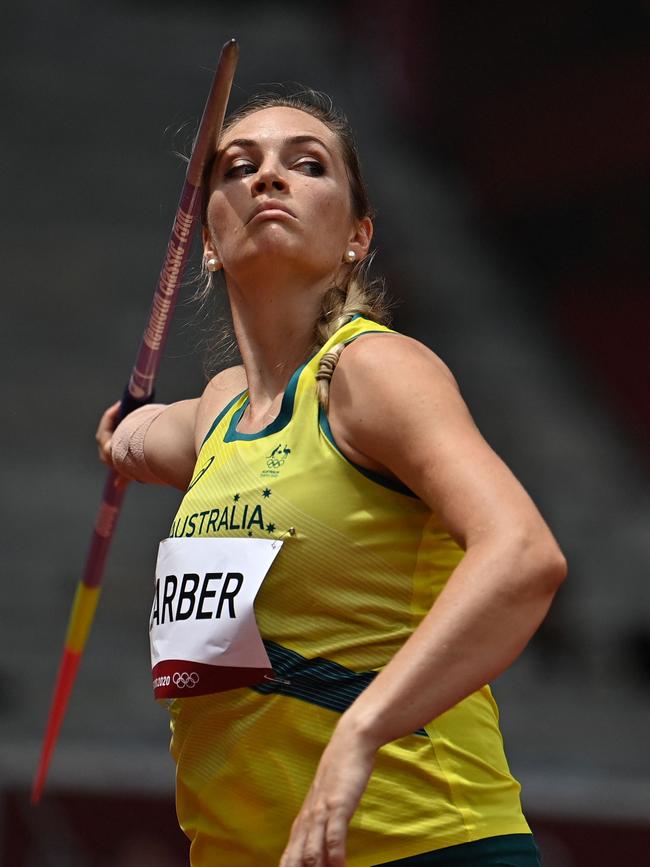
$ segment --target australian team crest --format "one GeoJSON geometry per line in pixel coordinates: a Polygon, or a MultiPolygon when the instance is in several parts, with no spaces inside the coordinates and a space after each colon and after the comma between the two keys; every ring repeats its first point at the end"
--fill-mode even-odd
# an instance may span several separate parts
{"type": "Polygon", "coordinates": [[[291,453],[291,449],[283,443],[278,443],[266,457],[266,468],[262,471],[261,475],[274,477],[278,476],[281,468],[285,463],[291,453]]]}

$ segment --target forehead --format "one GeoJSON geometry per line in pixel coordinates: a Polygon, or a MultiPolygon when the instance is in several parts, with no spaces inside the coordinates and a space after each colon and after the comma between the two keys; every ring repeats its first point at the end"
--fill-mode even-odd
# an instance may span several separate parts
{"type": "Polygon", "coordinates": [[[237,122],[226,131],[218,149],[223,151],[233,139],[246,138],[253,139],[263,144],[294,136],[311,135],[321,140],[329,148],[333,151],[338,151],[338,145],[337,136],[321,121],[309,114],[299,109],[284,107],[272,107],[258,110],[237,122]]]}

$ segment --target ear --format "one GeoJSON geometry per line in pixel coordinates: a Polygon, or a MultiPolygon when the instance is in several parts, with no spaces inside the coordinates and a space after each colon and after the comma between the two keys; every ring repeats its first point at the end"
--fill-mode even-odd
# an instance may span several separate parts
{"type": "Polygon", "coordinates": [[[203,257],[204,263],[206,263],[211,259],[216,259],[218,263],[217,267],[207,269],[210,270],[218,270],[223,267],[220,257],[215,248],[208,229],[205,225],[202,229],[203,257]]]}
{"type": "Polygon", "coordinates": [[[370,217],[364,217],[356,223],[354,229],[347,242],[346,250],[351,250],[355,252],[357,262],[361,261],[367,256],[373,235],[373,224],[370,217]]]}

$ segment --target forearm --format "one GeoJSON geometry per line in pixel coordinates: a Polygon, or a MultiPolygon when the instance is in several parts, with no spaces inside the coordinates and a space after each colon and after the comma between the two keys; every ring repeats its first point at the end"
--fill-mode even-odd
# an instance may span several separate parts
{"type": "Polygon", "coordinates": [[[198,400],[186,400],[169,405],[149,404],[128,415],[115,429],[111,443],[111,454],[113,465],[119,474],[144,483],[167,484],[184,490],[190,480],[196,459],[194,440],[194,424],[198,400]]]}
{"type": "Polygon", "coordinates": [[[469,549],[432,608],[410,638],[340,720],[341,727],[358,733],[378,747],[418,729],[500,674],[517,658],[543,619],[564,573],[562,557],[556,549],[525,552],[485,545],[469,549]]]}

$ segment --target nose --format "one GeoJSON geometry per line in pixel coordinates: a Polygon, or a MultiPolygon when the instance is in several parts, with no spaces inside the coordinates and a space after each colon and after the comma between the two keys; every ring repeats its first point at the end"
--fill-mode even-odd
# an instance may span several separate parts
{"type": "Polygon", "coordinates": [[[258,195],[272,189],[278,191],[286,191],[288,188],[288,183],[275,163],[269,162],[261,166],[255,179],[252,185],[253,194],[258,195]]]}

